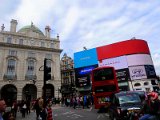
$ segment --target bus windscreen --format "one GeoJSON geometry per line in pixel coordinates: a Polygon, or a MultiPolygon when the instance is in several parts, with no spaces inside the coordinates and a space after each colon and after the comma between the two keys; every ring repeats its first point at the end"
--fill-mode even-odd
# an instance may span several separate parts
{"type": "Polygon", "coordinates": [[[102,69],[98,69],[94,71],[94,75],[93,78],[94,76],[94,81],[99,81],[110,80],[114,79],[114,75],[113,70],[112,68],[104,68],[102,69]]]}

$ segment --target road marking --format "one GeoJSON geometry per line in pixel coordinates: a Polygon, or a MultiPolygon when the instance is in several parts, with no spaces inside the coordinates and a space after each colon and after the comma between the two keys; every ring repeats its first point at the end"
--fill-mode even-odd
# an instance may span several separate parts
{"type": "Polygon", "coordinates": [[[101,114],[97,116],[97,119],[104,118],[104,116],[105,115],[101,114]]]}
{"type": "Polygon", "coordinates": [[[109,117],[109,114],[107,113],[103,114],[108,117],[109,117]]]}
{"type": "Polygon", "coordinates": [[[82,115],[76,114],[72,114],[72,116],[83,117],[82,115]]]}
{"type": "Polygon", "coordinates": [[[69,111],[69,112],[62,113],[63,115],[72,114],[76,112],[69,111]]]}

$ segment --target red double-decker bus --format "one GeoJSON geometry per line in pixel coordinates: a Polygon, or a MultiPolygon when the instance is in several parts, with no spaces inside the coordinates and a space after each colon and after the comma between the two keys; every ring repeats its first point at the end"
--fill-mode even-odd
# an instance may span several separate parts
{"type": "Polygon", "coordinates": [[[114,68],[115,67],[105,66],[104,67],[100,67],[93,69],[91,73],[92,83],[92,91],[94,99],[94,104],[96,109],[98,109],[104,106],[107,106],[109,103],[109,97],[111,94],[119,92],[118,82],[116,76],[116,72],[114,68]]]}

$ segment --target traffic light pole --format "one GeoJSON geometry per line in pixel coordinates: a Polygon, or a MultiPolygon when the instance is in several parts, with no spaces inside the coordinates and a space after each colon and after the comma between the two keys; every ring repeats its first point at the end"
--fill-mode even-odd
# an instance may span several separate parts
{"type": "MultiPolygon", "coordinates": [[[[45,108],[46,104],[46,85],[45,74],[43,76],[43,86],[44,84],[43,89],[43,98],[44,102],[43,105],[45,108]]],[[[45,73],[46,67],[46,63],[47,59],[45,57],[44,62],[44,73],[45,73]]]]}

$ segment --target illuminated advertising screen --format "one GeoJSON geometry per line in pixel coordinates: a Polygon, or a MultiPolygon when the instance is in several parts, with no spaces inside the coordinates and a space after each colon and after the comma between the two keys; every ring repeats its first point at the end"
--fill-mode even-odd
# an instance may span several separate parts
{"type": "Polygon", "coordinates": [[[129,74],[129,69],[127,68],[124,69],[116,70],[116,76],[118,81],[128,81],[130,79],[129,74]]]}
{"type": "Polygon", "coordinates": [[[77,68],[89,66],[93,65],[98,64],[98,62],[96,48],[92,48],[94,49],[85,50],[80,52],[74,53],[74,68],[77,68]]]}
{"type": "Polygon", "coordinates": [[[156,78],[156,73],[153,65],[145,65],[146,75],[147,73],[147,78],[156,78]]]}
{"type": "Polygon", "coordinates": [[[91,71],[99,65],[92,65],[92,66],[77,68],[75,70],[75,77],[76,81],[75,79],[76,83],[76,87],[81,87],[88,86],[92,85],[89,83],[91,82],[90,75],[91,71]]]}
{"type": "Polygon", "coordinates": [[[147,78],[146,71],[145,72],[145,67],[143,66],[132,66],[134,67],[129,67],[130,76],[131,80],[142,79],[143,79],[147,78]]]}
{"type": "Polygon", "coordinates": [[[128,55],[126,56],[127,60],[128,66],[134,66],[137,65],[135,66],[142,65],[153,65],[153,63],[150,55],[146,54],[135,54],[133,55],[128,55]]]}
{"type": "Polygon", "coordinates": [[[126,61],[126,56],[122,56],[118,57],[106,59],[99,61],[98,65],[100,66],[98,67],[107,66],[111,66],[115,68],[115,70],[126,68],[128,68],[127,59],[126,61]]]}

